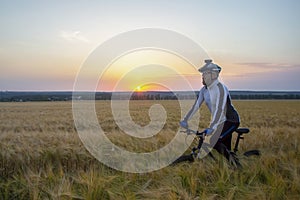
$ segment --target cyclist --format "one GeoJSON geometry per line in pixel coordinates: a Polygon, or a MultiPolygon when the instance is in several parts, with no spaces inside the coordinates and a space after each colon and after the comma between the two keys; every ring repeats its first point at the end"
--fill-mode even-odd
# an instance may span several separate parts
{"type": "MultiPolygon", "coordinates": [[[[236,111],[231,102],[231,98],[228,90],[226,86],[218,80],[219,74],[221,71],[221,67],[213,63],[212,60],[205,60],[205,65],[198,70],[202,75],[202,82],[204,86],[201,89],[198,97],[190,111],[188,112],[182,121],[180,121],[180,125],[185,128],[188,128],[188,122],[201,106],[203,102],[205,102],[211,114],[211,120],[209,128],[204,131],[206,135],[211,135],[211,141],[213,139],[217,140],[216,144],[212,147],[215,149],[221,154],[226,157],[228,161],[232,162],[229,156],[234,154],[231,151],[231,144],[232,134],[238,127],[240,123],[238,112],[236,111]]],[[[234,160],[237,158],[234,155],[234,160]]]]}

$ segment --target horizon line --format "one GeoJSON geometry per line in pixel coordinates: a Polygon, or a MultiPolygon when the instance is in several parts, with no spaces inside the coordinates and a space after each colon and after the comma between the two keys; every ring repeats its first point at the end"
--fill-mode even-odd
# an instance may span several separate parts
{"type": "MultiPolygon", "coordinates": [[[[1,93],[8,92],[48,92],[83,92],[106,93],[138,93],[157,92],[197,92],[200,90],[172,90],[174,91],[168,90],[158,90],[140,91],[82,91],[64,90],[0,90],[1,93]]],[[[300,90],[270,90],[264,89],[260,90],[242,89],[229,89],[229,91],[246,92],[300,92],[300,90]]]]}

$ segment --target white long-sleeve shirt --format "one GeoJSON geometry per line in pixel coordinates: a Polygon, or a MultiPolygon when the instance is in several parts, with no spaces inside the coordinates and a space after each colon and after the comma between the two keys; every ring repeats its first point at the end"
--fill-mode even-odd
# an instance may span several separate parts
{"type": "Polygon", "coordinates": [[[217,126],[222,123],[226,121],[237,122],[239,122],[239,117],[237,112],[234,108],[231,103],[231,100],[229,92],[226,86],[217,80],[215,80],[211,85],[207,87],[205,86],[200,89],[198,98],[195,103],[191,109],[187,114],[183,120],[187,121],[192,118],[192,117],[197,111],[199,109],[203,102],[205,102],[211,114],[211,120],[209,128],[216,130],[217,126]]]}

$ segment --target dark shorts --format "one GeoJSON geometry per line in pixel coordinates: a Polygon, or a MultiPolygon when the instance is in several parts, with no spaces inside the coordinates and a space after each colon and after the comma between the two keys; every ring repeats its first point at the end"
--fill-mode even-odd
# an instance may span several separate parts
{"type": "Polygon", "coordinates": [[[239,126],[240,123],[239,122],[235,122],[225,121],[224,123],[218,126],[217,130],[213,136],[212,136],[211,140],[217,140],[217,141],[213,148],[217,150],[220,154],[224,155],[228,160],[229,158],[229,154],[231,150],[231,146],[232,134],[239,126]]]}

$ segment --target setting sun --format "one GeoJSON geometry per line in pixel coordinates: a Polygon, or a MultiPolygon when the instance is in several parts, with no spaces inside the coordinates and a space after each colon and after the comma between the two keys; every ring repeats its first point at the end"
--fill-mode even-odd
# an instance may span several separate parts
{"type": "Polygon", "coordinates": [[[142,91],[142,87],[141,86],[137,86],[135,90],[135,91],[139,92],[142,91]]]}

